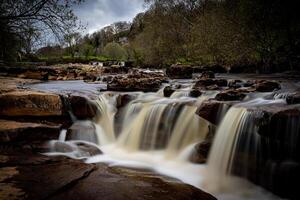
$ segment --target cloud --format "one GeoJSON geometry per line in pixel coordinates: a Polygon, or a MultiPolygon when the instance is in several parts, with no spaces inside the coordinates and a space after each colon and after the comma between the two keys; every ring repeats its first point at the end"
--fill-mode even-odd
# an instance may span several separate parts
{"type": "Polygon", "coordinates": [[[75,7],[74,6],[74,11],[84,25],[87,25],[87,29],[86,32],[91,33],[117,21],[131,21],[135,16],[137,14],[144,11],[144,0],[87,0],[80,5],[75,7]]]}

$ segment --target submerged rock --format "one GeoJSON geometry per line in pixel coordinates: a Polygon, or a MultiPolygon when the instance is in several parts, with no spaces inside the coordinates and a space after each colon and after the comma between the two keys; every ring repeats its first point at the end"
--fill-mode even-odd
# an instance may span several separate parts
{"type": "Polygon", "coordinates": [[[0,115],[5,116],[61,116],[63,113],[63,107],[62,102],[59,95],[52,94],[32,91],[16,91],[12,92],[6,93],[0,95],[0,115]]]}
{"type": "Polygon", "coordinates": [[[166,86],[163,91],[164,95],[164,97],[170,97],[175,91],[175,89],[174,89],[170,86],[166,86]]]}

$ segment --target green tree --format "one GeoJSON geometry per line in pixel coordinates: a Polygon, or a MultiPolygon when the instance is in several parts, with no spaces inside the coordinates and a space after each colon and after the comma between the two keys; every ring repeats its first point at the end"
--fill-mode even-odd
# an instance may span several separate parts
{"type": "Polygon", "coordinates": [[[110,58],[111,59],[115,60],[119,60],[126,59],[126,52],[122,46],[117,43],[114,42],[110,42],[112,43],[109,43],[105,46],[103,51],[104,55],[110,58]]]}

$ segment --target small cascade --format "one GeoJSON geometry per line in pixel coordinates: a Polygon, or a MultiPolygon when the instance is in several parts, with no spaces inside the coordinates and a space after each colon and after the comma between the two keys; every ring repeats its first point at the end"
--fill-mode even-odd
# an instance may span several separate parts
{"type": "Polygon", "coordinates": [[[125,115],[122,132],[118,140],[118,144],[131,151],[144,150],[148,150],[167,149],[167,152],[175,152],[175,150],[181,150],[185,147],[204,138],[208,131],[208,125],[195,114],[197,108],[196,106],[188,105],[184,102],[164,101],[160,100],[153,103],[153,102],[129,104],[125,113],[125,115]]]}
{"type": "Polygon", "coordinates": [[[209,125],[206,121],[195,115],[195,113],[197,109],[197,107],[191,106],[185,106],[181,112],[174,127],[170,141],[167,148],[167,154],[168,156],[172,156],[177,155],[177,153],[192,144],[194,144],[200,142],[204,140],[209,131],[209,125]]]}
{"type": "Polygon", "coordinates": [[[116,101],[117,95],[116,95],[109,93],[103,93],[105,94],[99,96],[96,102],[98,106],[98,111],[97,116],[95,121],[98,138],[102,138],[103,140],[100,139],[99,144],[105,144],[113,142],[116,139],[114,131],[114,116],[117,110],[116,109],[116,101]]]}
{"type": "Polygon", "coordinates": [[[185,97],[189,97],[190,91],[189,89],[182,89],[180,90],[176,90],[175,93],[174,91],[170,97],[171,98],[176,98],[185,97]]]}
{"type": "Polygon", "coordinates": [[[206,178],[204,184],[204,188],[214,193],[226,192],[237,192],[235,187],[239,187],[241,192],[254,187],[253,184],[260,185],[278,195],[293,198],[298,196],[298,190],[294,187],[298,182],[300,176],[297,172],[300,168],[298,152],[299,152],[300,136],[300,119],[297,115],[289,114],[270,115],[260,109],[254,109],[238,107],[232,107],[226,114],[217,131],[210,153],[207,167],[206,178]]]}
{"type": "Polygon", "coordinates": [[[247,110],[244,108],[240,108],[234,107],[229,110],[217,131],[209,157],[208,164],[208,168],[210,173],[209,176],[215,176],[213,177],[208,177],[213,179],[217,178],[220,179],[230,173],[232,165],[235,148],[237,143],[237,139],[239,131],[245,122],[245,119],[247,115],[247,110]]]}

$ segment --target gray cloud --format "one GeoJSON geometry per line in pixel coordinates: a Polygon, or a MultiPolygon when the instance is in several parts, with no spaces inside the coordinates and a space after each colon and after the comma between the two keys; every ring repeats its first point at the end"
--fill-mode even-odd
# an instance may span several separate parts
{"type": "Polygon", "coordinates": [[[83,24],[87,24],[87,28],[86,32],[91,33],[117,21],[130,21],[140,12],[144,11],[144,0],[86,0],[85,2],[78,6],[74,8],[75,13],[79,18],[83,24]]]}

